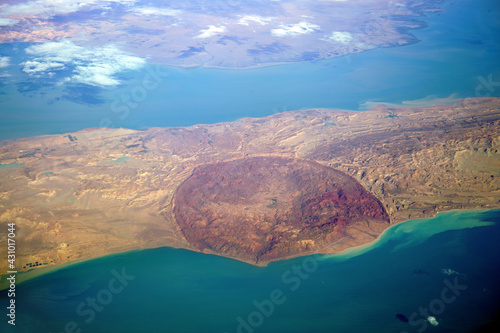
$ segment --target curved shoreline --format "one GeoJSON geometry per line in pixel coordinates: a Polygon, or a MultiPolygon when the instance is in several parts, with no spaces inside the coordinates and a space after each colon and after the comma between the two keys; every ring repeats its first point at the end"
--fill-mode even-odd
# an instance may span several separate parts
{"type": "MultiPolygon", "coordinates": [[[[282,258],[257,265],[252,262],[224,256],[214,253],[201,252],[190,249],[184,249],[186,250],[198,253],[216,255],[225,258],[235,260],[259,267],[265,267],[272,263],[280,262],[308,256],[319,256],[318,261],[345,261],[367,253],[378,248],[389,240],[394,238],[398,232],[402,232],[396,239],[401,237],[401,235],[408,235],[416,225],[428,223],[436,223],[450,215],[466,215],[459,225],[450,222],[446,225],[433,225],[434,229],[430,228],[426,228],[423,232],[411,235],[418,237],[412,241],[400,244],[395,249],[417,242],[421,242],[435,235],[446,231],[466,229],[493,225],[495,222],[487,222],[469,215],[479,214],[487,212],[496,212],[500,215],[500,208],[496,208],[488,209],[480,208],[478,209],[454,210],[439,212],[433,217],[410,220],[394,224],[386,229],[374,240],[370,242],[349,248],[337,253],[318,252],[282,258]]],[[[81,264],[95,260],[108,257],[152,249],[162,248],[158,247],[156,248],[138,249],[110,254],[94,258],[80,259],[57,265],[51,265],[24,272],[17,273],[16,278],[16,286],[43,275],[54,273],[62,269],[68,268],[74,265],[81,264]]],[[[0,287],[0,291],[8,289],[7,274],[1,276],[0,287]]]]}
{"type": "MultiPolygon", "coordinates": [[[[76,265],[92,261],[98,259],[127,253],[141,251],[147,249],[135,249],[132,250],[110,254],[98,257],[92,258],[81,258],[76,260],[70,261],[60,264],[53,264],[36,268],[23,272],[18,272],[16,275],[16,287],[20,284],[41,276],[52,273],[54,273],[60,270],[76,265]]],[[[6,279],[10,274],[5,274],[0,276],[0,291],[5,290],[9,288],[8,282],[6,279]]]]}
{"type": "Polygon", "coordinates": [[[410,242],[399,244],[395,249],[409,245],[409,243],[421,242],[433,236],[446,231],[466,229],[493,225],[495,222],[483,222],[483,220],[472,218],[467,215],[474,214],[479,214],[487,212],[496,212],[500,213],[500,208],[493,208],[489,209],[481,208],[476,209],[454,210],[439,212],[432,217],[425,218],[413,219],[395,224],[386,229],[374,240],[368,243],[350,248],[335,254],[325,254],[325,259],[332,259],[342,261],[350,259],[364,254],[379,247],[395,237],[400,239],[401,236],[410,234],[415,225],[430,223],[437,223],[448,216],[461,215],[466,215],[465,218],[458,226],[456,223],[445,225],[440,224],[436,225],[434,229],[425,229],[425,232],[420,233],[418,238],[410,242]],[[400,231],[401,235],[395,235],[400,231]]]}

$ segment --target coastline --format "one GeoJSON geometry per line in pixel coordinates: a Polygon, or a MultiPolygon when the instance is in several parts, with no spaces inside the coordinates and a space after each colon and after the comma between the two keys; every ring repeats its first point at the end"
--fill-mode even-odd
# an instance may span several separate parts
{"type": "MultiPolygon", "coordinates": [[[[397,223],[384,230],[376,239],[368,243],[353,247],[334,254],[324,254],[323,260],[332,259],[338,261],[344,261],[362,255],[379,247],[384,244],[390,239],[395,236],[408,235],[416,225],[431,223],[439,223],[439,221],[447,217],[451,217],[458,214],[478,214],[486,212],[493,212],[497,211],[500,213],[500,208],[495,208],[459,209],[455,209],[448,211],[442,211],[437,213],[432,217],[413,219],[397,223]]],[[[464,220],[458,225],[454,223],[448,223],[448,225],[433,225],[434,229],[427,228],[428,232],[419,234],[420,238],[414,241],[422,241],[440,233],[452,230],[459,230],[493,225],[495,222],[483,222],[478,219],[471,219],[467,215],[464,220]]],[[[408,244],[404,243],[398,245],[395,249],[402,247],[408,244]]]]}
{"type": "Polygon", "coordinates": [[[330,107],[307,107],[291,110],[287,110],[281,111],[264,116],[244,116],[235,120],[225,121],[219,121],[211,123],[197,123],[190,125],[168,126],[169,127],[154,126],[138,129],[120,126],[114,127],[86,127],[72,131],[63,131],[54,134],[39,134],[31,136],[16,137],[0,139],[0,147],[8,144],[21,142],[35,138],[47,138],[70,134],[80,134],[95,131],[114,131],[121,130],[137,132],[144,132],[149,130],[166,128],[171,129],[179,129],[196,128],[202,126],[217,126],[229,123],[235,123],[244,120],[259,120],[292,113],[312,111],[340,112],[365,113],[377,110],[379,106],[390,108],[413,109],[438,107],[452,105],[458,105],[462,103],[467,103],[474,100],[483,99],[487,100],[496,99],[500,99],[500,97],[492,96],[486,97],[467,97],[452,99],[448,101],[445,99],[437,97],[432,100],[426,101],[424,105],[418,104],[409,104],[414,101],[402,101],[401,103],[379,102],[373,102],[367,101],[359,105],[370,104],[367,108],[354,109],[330,107]],[[408,102],[408,104],[403,103],[408,102]]]}
{"type": "MultiPolygon", "coordinates": [[[[93,259],[80,259],[76,260],[60,264],[53,264],[36,268],[23,272],[19,272],[15,274],[16,278],[16,288],[20,284],[34,278],[60,270],[75,264],[92,260],[93,259]]],[[[0,276],[0,291],[7,290],[9,287],[9,283],[7,280],[10,274],[4,274],[0,276]]]]}
{"type": "MultiPolygon", "coordinates": [[[[193,168],[222,161],[239,161],[251,157],[263,157],[315,161],[349,175],[383,203],[394,224],[414,219],[430,217],[441,211],[499,207],[496,180],[492,182],[497,171],[489,168],[496,160],[494,148],[487,147],[478,140],[489,127],[493,136],[498,131],[490,122],[498,119],[498,98],[482,98],[477,104],[466,99],[452,106],[441,106],[434,109],[416,108],[389,109],[383,106],[364,114],[327,109],[304,111],[288,111],[260,118],[243,118],[237,121],[187,127],[157,128],[145,131],[88,128],[77,135],[82,143],[92,138],[96,154],[80,155],[77,144],[61,137],[46,136],[37,140],[26,139],[27,152],[19,152],[18,143],[4,149],[5,161],[24,162],[24,166],[12,169],[4,175],[14,180],[11,187],[5,187],[5,207],[20,206],[18,198],[35,197],[43,206],[27,202],[25,211],[5,211],[3,219],[22,217],[19,228],[40,225],[35,231],[46,244],[71,244],[60,253],[56,250],[42,254],[43,243],[39,249],[29,246],[19,249],[18,257],[27,259],[27,251],[31,251],[29,262],[63,263],[61,259],[81,261],[136,249],[164,247],[189,248],[173,215],[172,199],[181,183],[191,176],[193,168]],[[400,135],[404,132],[413,134],[406,138],[409,151],[417,159],[423,155],[420,149],[430,146],[436,152],[434,161],[417,164],[420,174],[405,174],[400,171],[405,164],[407,169],[416,165],[412,159],[393,156],[395,168],[389,165],[386,152],[401,147],[400,135]],[[468,126],[467,136],[463,138],[462,124],[450,121],[442,124],[441,119],[453,119],[476,109],[477,130],[468,126]],[[416,136],[428,139],[426,145],[412,146],[416,136]],[[127,164],[115,164],[110,162],[124,156],[131,158],[127,164]],[[178,137],[192,140],[196,145],[182,146],[178,137]],[[68,162],[61,167],[51,162],[62,156],[68,162]],[[168,174],[171,179],[158,183],[158,176],[168,174]],[[84,173],[91,181],[82,182],[78,175],[84,173]],[[157,138],[153,143],[139,144],[150,137],[157,138]],[[90,239],[95,245],[90,253],[86,244],[90,239]],[[429,176],[427,183],[421,183],[421,173],[429,176]],[[225,138],[234,138],[231,147],[225,144],[225,138]],[[166,163],[167,169],[158,170],[159,162],[166,163]],[[132,235],[123,233],[133,227],[136,232],[132,235]],[[273,141],[266,137],[269,133],[276,133],[273,141]],[[463,188],[475,188],[475,196],[463,188]],[[53,201],[58,193],[65,201],[53,201]],[[173,157],[165,156],[164,151],[171,151],[173,157]],[[371,142],[366,146],[361,146],[356,142],[371,142]],[[60,221],[45,227],[47,221],[60,221]],[[476,173],[479,166],[487,173],[476,173]],[[108,144],[121,142],[110,149],[108,144]],[[452,174],[440,173],[447,168],[452,174]],[[454,186],[457,179],[463,187],[454,186]],[[66,210],[61,210],[59,204],[65,204],[66,210]],[[140,177],[143,185],[135,185],[140,177]],[[472,138],[478,143],[470,146],[472,138]],[[443,125],[436,129],[437,121],[443,125]],[[49,178],[44,172],[52,172],[49,178]],[[130,207],[125,213],[122,207],[130,207]]],[[[367,246],[391,225],[353,228],[333,239],[323,240],[324,232],[315,239],[303,234],[304,240],[313,245],[290,252],[282,251],[273,257],[258,262],[257,266],[266,266],[269,262],[320,253],[337,253],[352,254],[360,246],[367,246]]],[[[59,265],[48,265],[22,274],[27,279],[50,271],[59,265]]],[[[255,261],[241,260],[242,252],[220,254],[255,266],[255,261]]],[[[240,239],[233,234],[226,244],[236,244],[240,239]]],[[[203,253],[218,254],[206,247],[203,253]]]]}
{"type": "Polygon", "coordinates": [[[267,68],[269,67],[301,64],[325,61],[339,58],[356,56],[368,52],[379,49],[387,49],[404,47],[420,43],[422,40],[407,31],[425,29],[429,27],[427,23],[417,27],[410,28],[406,27],[401,27],[399,32],[403,35],[402,38],[406,38],[405,43],[399,44],[390,44],[386,45],[382,44],[378,45],[374,45],[374,47],[337,55],[310,60],[292,60],[288,61],[266,62],[257,63],[249,65],[234,67],[206,64],[213,61],[215,57],[207,61],[202,62],[201,64],[187,65],[181,65],[173,63],[163,62],[165,63],[154,63],[149,65],[157,65],[164,66],[186,70],[212,70],[235,71],[243,71],[267,68]]]}
{"type": "MultiPolygon", "coordinates": [[[[118,255],[140,251],[147,250],[145,249],[134,249],[131,250],[109,254],[102,256],[90,258],[81,258],[59,264],[53,264],[32,269],[24,272],[20,272],[16,273],[16,287],[21,284],[38,277],[56,272],[63,269],[76,265],[89,262],[98,259],[118,255]]],[[[0,276],[0,291],[6,290],[9,288],[9,284],[6,279],[10,274],[4,274],[0,276]]]]}
{"type": "MultiPolygon", "coordinates": [[[[326,261],[345,261],[362,255],[376,249],[385,244],[388,240],[401,237],[401,235],[409,235],[416,225],[430,223],[434,223],[433,228],[425,228],[426,232],[416,234],[417,238],[409,243],[421,242],[437,234],[451,230],[457,230],[473,228],[493,225],[495,222],[484,222],[476,218],[471,218],[470,215],[496,211],[500,213],[500,208],[489,208],[466,209],[463,210],[457,209],[439,212],[432,217],[426,218],[413,219],[397,223],[387,228],[373,241],[348,248],[337,253],[330,253],[323,251],[302,254],[260,263],[253,262],[209,252],[185,248],[178,248],[202,254],[215,255],[221,257],[238,261],[257,267],[266,267],[270,264],[300,258],[305,258],[311,256],[316,256],[319,262],[326,261]],[[438,224],[440,220],[457,214],[460,215],[466,215],[459,225],[455,223],[449,223],[443,226],[438,224]]],[[[16,274],[16,286],[38,277],[56,272],[63,269],[92,261],[109,257],[153,249],[164,248],[175,248],[167,246],[149,248],[142,248],[109,254],[93,258],[82,258],[61,264],[45,266],[16,274]]],[[[0,291],[8,289],[7,273],[1,276],[0,285],[0,291]]],[[[406,246],[407,242],[398,245],[395,249],[406,246]]]]}

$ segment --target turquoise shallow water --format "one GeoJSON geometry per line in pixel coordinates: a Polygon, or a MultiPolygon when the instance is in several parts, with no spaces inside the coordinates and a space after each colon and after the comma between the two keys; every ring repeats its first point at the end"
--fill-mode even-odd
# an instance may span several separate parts
{"type": "Polygon", "coordinates": [[[0,162],[0,170],[3,169],[9,169],[18,167],[24,165],[24,163],[20,163],[13,162],[6,164],[1,164],[0,162]]]}
{"type": "MultiPolygon", "coordinates": [[[[268,267],[256,267],[230,259],[170,248],[162,248],[132,252],[105,257],[78,264],[39,277],[19,285],[16,300],[18,305],[16,332],[64,332],[65,326],[87,332],[390,332],[416,332],[424,327],[427,332],[470,332],[479,325],[488,321],[498,309],[500,269],[500,210],[443,213],[432,219],[409,221],[390,228],[379,241],[366,248],[335,256],[309,256],[271,263],[268,267]],[[431,326],[419,312],[421,306],[437,319],[439,326],[431,326]],[[411,320],[406,324],[394,316],[400,312],[411,320]],[[456,287],[454,295],[452,290],[443,292],[450,284],[456,287]],[[87,302],[95,297],[97,309],[87,302]],[[117,275],[126,281],[121,283],[117,275]]],[[[1,307],[5,309],[7,299],[1,298],[1,307]]]]}
{"type": "MultiPolygon", "coordinates": [[[[425,221],[411,221],[391,228],[376,245],[337,256],[304,257],[273,263],[263,269],[225,258],[169,248],[164,248],[114,255],[70,266],[19,285],[16,296],[18,326],[14,329],[6,324],[6,316],[0,323],[0,332],[203,332],[449,332],[469,332],[492,317],[498,308],[500,271],[500,210],[446,213],[425,221]],[[432,307],[439,326],[427,325],[419,309],[432,307]],[[442,292],[448,286],[446,282],[466,288],[457,295],[442,292]],[[398,312],[413,320],[405,324],[395,317],[398,312]],[[452,302],[444,303],[442,294],[447,299],[457,296],[452,302]],[[130,277],[122,283],[115,275],[130,277]],[[95,309],[89,303],[95,298],[98,302],[95,309]]],[[[500,47],[499,2],[495,0],[463,0],[443,5],[445,12],[424,17],[430,28],[413,32],[422,42],[407,47],[372,50],[352,57],[242,71],[206,69],[183,69],[160,67],[161,83],[145,99],[126,112],[111,105],[119,96],[130,92],[143,78],[139,72],[123,75],[124,85],[113,91],[80,90],[73,101],[60,99],[68,91],[26,85],[22,94],[16,85],[0,86],[0,139],[66,132],[101,125],[103,120],[112,127],[143,128],[153,126],[173,126],[233,120],[247,116],[259,117],[286,110],[320,107],[363,109],[371,103],[398,103],[415,100],[454,97],[500,96],[500,89],[497,85],[485,86],[483,82],[500,82],[500,47]]],[[[9,54],[9,45],[1,45],[0,53],[22,60],[23,45],[16,45],[18,54],[9,54]]],[[[0,308],[5,309],[7,300],[5,294],[0,294],[0,308]]]]}

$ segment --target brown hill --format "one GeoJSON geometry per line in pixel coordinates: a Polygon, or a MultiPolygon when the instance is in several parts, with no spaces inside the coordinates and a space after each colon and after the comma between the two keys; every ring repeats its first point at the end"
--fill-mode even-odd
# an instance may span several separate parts
{"type": "MultiPolygon", "coordinates": [[[[390,108],[381,106],[367,112],[350,112],[327,110],[290,111],[259,119],[242,119],[234,122],[181,128],[152,128],[145,131],[95,128],[68,134],[4,141],[0,143],[0,227],[7,231],[7,223],[16,222],[17,270],[90,258],[132,249],[172,246],[219,254],[258,264],[282,258],[317,252],[335,252],[372,241],[391,224],[414,218],[428,217],[445,210],[500,207],[500,99],[496,98],[468,99],[454,105],[444,105],[427,108],[390,108]]],[[[0,246],[7,246],[6,233],[1,233],[0,246]]],[[[0,270],[6,271],[7,260],[4,252],[0,270]]]]}
{"type": "Polygon", "coordinates": [[[337,240],[349,234],[349,227],[363,222],[367,228],[372,223],[388,224],[389,218],[381,202],[351,177],[337,170],[306,160],[275,157],[253,157],[204,165],[196,168],[193,173],[177,190],[175,198],[175,218],[187,240],[201,251],[208,249],[214,252],[251,261],[267,261],[313,251],[320,250],[333,240],[337,240]]]}

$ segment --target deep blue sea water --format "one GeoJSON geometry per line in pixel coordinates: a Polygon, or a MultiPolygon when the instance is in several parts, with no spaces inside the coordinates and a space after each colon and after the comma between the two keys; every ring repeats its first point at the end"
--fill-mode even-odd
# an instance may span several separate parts
{"type": "MultiPolygon", "coordinates": [[[[15,66],[7,71],[17,83],[0,85],[0,139],[61,133],[99,126],[135,128],[179,126],[235,120],[244,117],[260,117],[283,111],[321,107],[360,110],[380,102],[399,103],[417,100],[414,104],[436,99],[459,98],[483,96],[500,96],[500,3],[496,0],[462,0],[443,2],[443,13],[430,13],[422,19],[429,24],[428,28],[411,31],[422,41],[410,46],[372,50],[356,55],[319,61],[245,70],[197,69],[185,69],[151,65],[141,71],[122,74],[120,88],[102,89],[93,87],[58,85],[48,79],[29,79],[21,70],[22,66],[15,66]],[[140,93],[143,81],[151,71],[159,74],[159,84],[144,95],[140,93]],[[129,97],[130,105],[121,100],[124,95],[129,97]]],[[[27,60],[24,50],[30,44],[1,44],[0,54],[13,57],[12,63],[27,60]]]]}
{"type": "MultiPolygon", "coordinates": [[[[168,248],[130,252],[79,263],[20,284],[16,290],[17,324],[15,331],[6,324],[6,316],[0,323],[1,332],[244,332],[468,332],[491,319],[498,309],[500,294],[500,210],[444,213],[433,219],[409,221],[391,228],[375,245],[340,256],[311,256],[276,262],[262,268],[215,256],[168,248]],[[424,308],[440,323],[436,327],[425,321],[424,308]],[[407,316],[411,322],[405,323],[395,317],[398,313],[407,316]],[[95,298],[99,302],[94,310],[89,303],[95,298]],[[456,295],[450,289],[449,284],[456,285],[456,295]],[[117,276],[130,276],[121,283],[117,276]]],[[[496,0],[463,0],[452,3],[446,0],[443,13],[430,14],[424,19],[430,27],[413,32],[422,42],[410,46],[374,50],[350,57],[248,70],[185,69],[151,66],[150,70],[159,72],[160,84],[133,107],[122,108],[121,94],[131,94],[148,72],[133,72],[122,75],[123,85],[113,90],[100,90],[92,88],[45,87],[43,82],[23,80],[20,70],[9,69],[9,74],[21,80],[18,84],[0,86],[0,139],[60,133],[103,125],[113,127],[144,128],[152,126],[179,126],[232,120],[247,116],[259,117],[286,110],[320,107],[362,110],[375,103],[401,103],[412,100],[411,105],[422,105],[437,98],[449,103],[454,98],[485,96],[500,96],[500,22],[500,3],[496,0]]],[[[23,50],[28,44],[0,45],[0,53],[23,61],[23,50]]],[[[5,309],[7,300],[3,291],[0,295],[0,308],[5,309]]]]}
{"type": "MultiPolygon", "coordinates": [[[[268,267],[257,267],[226,258],[170,248],[162,248],[130,252],[101,258],[73,265],[19,284],[16,292],[17,318],[16,332],[65,332],[66,325],[72,330],[84,332],[357,332],[469,332],[492,319],[499,307],[500,293],[500,210],[475,210],[442,213],[431,219],[413,220],[392,227],[374,244],[339,255],[308,256],[271,263],[268,267]],[[433,327],[426,319],[430,315],[436,318],[438,325],[433,327]],[[408,324],[396,318],[396,314],[404,314],[409,320],[408,324]]],[[[7,299],[2,295],[0,308],[5,309],[7,299]]],[[[2,328],[7,326],[3,319],[2,328]]]]}

